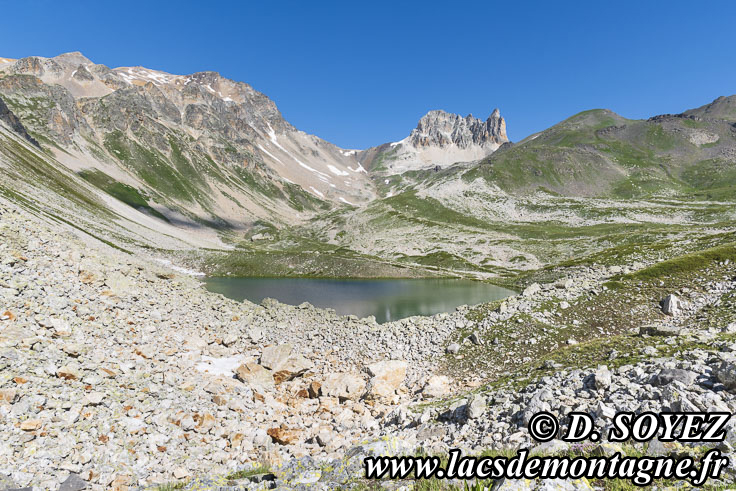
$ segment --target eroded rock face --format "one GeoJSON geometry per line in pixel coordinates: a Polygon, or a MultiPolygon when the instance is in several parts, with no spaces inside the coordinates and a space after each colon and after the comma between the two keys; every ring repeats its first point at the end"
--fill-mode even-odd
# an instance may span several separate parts
{"type": "Polygon", "coordinates": [[[491,115],[484,121],[469,115],[465,117],[439,110],[431,111],[421,118],[416,129],[412,131],[409,137],[410,143],[416,147],[436,146],[441,148],[453,144],[460,148],[467,148],[472,145],[485,146],[497,146],[508,141],[506,133],[506,124],[498,109],[494,109],[491,115]]]}
{"type": "Polygon", "coordinates": [[[32,137],[28,133],[26,129],[14,113],[9,109],[4,101],[0,97],[0,122],[4,123],[20,136],[28,141],[37,147],[39,147],[38,142],[32,137]]]}
{"type": "Polygon", "coordinates": [[[430,111],[419,120],[416,128],[412,130],[409,136],[397,142],[388,143],[362,151],[358,155],[361,164],[375,173],[388,175],[426,168],[441,168],[460,162],[478,161],[488,156],[504,144],[509,142],[506,132],[506,123],[497,108],[485,121],[469,115],[465,117],[440,110],[430,111]]]}

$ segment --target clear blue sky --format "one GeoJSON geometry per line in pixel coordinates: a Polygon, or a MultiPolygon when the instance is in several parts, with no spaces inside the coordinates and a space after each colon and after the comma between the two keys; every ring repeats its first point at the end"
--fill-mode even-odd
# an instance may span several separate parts
{"type": "Polygon", "coordinates": [[[427,110],[439,109],[486,118],[495,106],[507,120],[509,136],[516,141],[582,110],[603,106],[627,117],[637,118],[699,106],[721,95],[736,94],[736,3],[732,1],[541,1],[417,2],[351,1],[327,2],[305,1],[129,1],[125,2],[42,0],[1,1],[0,56],[17,58],[30,55],[53,56],[66,51],[81,51],[93,61],[111,66],[140,65],[179,74],[210,70],[249,83],[275,100],[285,117],[297,127],[347,148],[362,148],[405,137],[427,110]]]}

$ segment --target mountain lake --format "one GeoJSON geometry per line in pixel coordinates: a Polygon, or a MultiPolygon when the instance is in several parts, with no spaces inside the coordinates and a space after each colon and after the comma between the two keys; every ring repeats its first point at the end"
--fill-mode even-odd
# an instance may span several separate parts
{"type": "Polygon", "coordinates": [[[442,279],[390,279],[372,280],[338,279],[276,278],[212,277],[205,280],[207,289],[239,301],[246,299],[258,304],[265,298],[272,298],[286,304],[295,305],[307,302],[316,307],[334,309],[338,314],[365,317],[372,315],[381,323],[418,315],[431,315],[442,312],[449,312],[461,305],[473,305],[502,299],[514,294],[515,292],[492,284],[470,280],[442,279]]]}

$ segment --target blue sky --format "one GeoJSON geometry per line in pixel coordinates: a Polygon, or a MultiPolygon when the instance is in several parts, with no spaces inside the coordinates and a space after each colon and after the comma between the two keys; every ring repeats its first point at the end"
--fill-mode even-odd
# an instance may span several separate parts
{"type": "Polygon", "coordinates": [[[680,111],[710,102],[715,96],[736,94],[736,1],[622,1],[456,2],[344,1],[337,2],[233,1],[184,2],[0,0],[3,24],[0,34],[0,56],[17,58],[32,55],[50,56],[69,51],[81,51],[93,61],[111,66],[140,65],[179,74],[210,70],[250,84],[273,99],[291,124],[347,148],[362,148],[404,138],[427,110],[438,109],[485,118],[497,106],[507,121],[509,137],[516,141],[582,110],[603,106],[631,119],[680,111]]]}

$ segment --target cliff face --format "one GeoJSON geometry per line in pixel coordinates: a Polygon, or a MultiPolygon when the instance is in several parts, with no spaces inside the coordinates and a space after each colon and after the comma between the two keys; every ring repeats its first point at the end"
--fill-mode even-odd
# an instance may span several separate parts
{"type": "Polygon", "coordinates": [[[37,147],[39,147],[38,143],[34,138],[30,136],[25,128],[18,118],[10,110],[2,99],[0,97],[0,123],[4,123],[12,130],[23,138],[37,147]]]}
{"type": "Polygon", "coordinates": [[[394,174],[429,167],[445,167],[454,163],[480,160],[491,154],[503,144],[509,141],[506,132],[506,124],[498,109],[494,109],[490,116],[485,121],[469,115],[465,117],[439,110],[430,111],[420,119],[417,126],[408,137],[398,142],[390,143],[361,152],[358,157],[364,167],[379,173],[394,174]]]}
{"type": "Polygon", "coordinates": [[[421,118],[416,129],[412,131],[409,137],[409,143],[415,147],[425,147],[436,146],[441,148],[454,145],[463,150],[474,145],[481,146],[495,147],[508,141],[506,133],[506,124],[498,109],[494,109],[491,115],[484,121],[469,115],[464,118],[456,114],[452,114],[439,110],[431,111],[421,118]]]}

